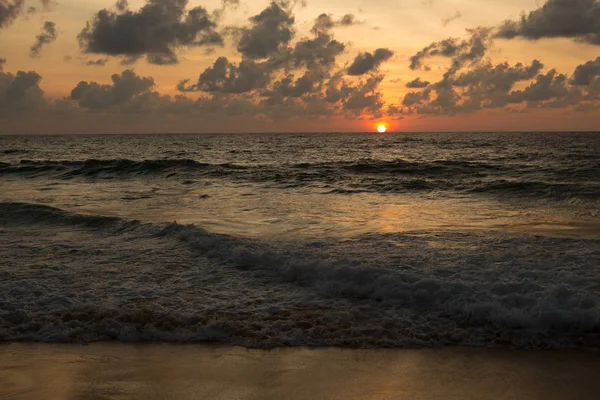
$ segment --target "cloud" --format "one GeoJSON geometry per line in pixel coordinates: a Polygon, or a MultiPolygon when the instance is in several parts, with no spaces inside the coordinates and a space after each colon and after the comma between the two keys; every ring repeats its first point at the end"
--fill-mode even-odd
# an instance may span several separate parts
{"type": "Polygon", "coordinates": [[[402,104],[405,106],[409,107],[421,104],[429,100],[431,91],[427,90],[422,92],[411,92],[406,94],[403,99],[402,104]]]}
{"type": "Polygon", "coordinates": [[[266,98],[266,104],[276,105],[286,100],[286,98],[297,98],[320,91],[321,85],[324,77],[317,71],[307,71],[301,76],[297,78],[293,75],[289,74],[283,78],[274,82],[270,89],[261,93],[261,96],[266,98]]]}
{"type": "Polygon", "coordinates": [[[593,61],[589,61],[584,64],[577,66],[574,72],[571,84],[578,86],[586,86],[591,84],[594,79],[600,75],[600,56],[593,61]]]}
{"type": "Polygon", "coordinates": [[[3,72],[4,66],[7,62],[7,59],[3,58],[0,57],[0,73],[3,72]]]}
{"type": "Polygon", "coordinates": [[[221,93],[243,93],[264,87],[269,83],[270,77],[270,71],[266,63],[257,63],[252,60],[243,60],[238,64],[231,63],[226,57],[219,57],[212,66],[207,68],[199,77],[197,83],[188,86],[189,80],[180,82],[178,86],[179,90],[184,92],[195,91],[202,91],[210,93],[218,92],[221,93]]]}
{"type": "Polygon", "coordinates": [[[41,80],[41,76],[33,71],[26,72],[24,71],[18,71],[15,76],[14,74],[2,72],[2,62],[0,62],[0,117],[10,117],[21,116],[24,114],[33,112],[47,105],[42,89],[38,86],[41,80]]]}
{"type": "Polygon", "coordinates": [[[596,0],[548,0],[543,6],[523,16],[518,21],[508,20],[497,30],[495,37],[510,39],[520,37],[531,40],[536,40],[544,38],[571,38],[581,42],[597,45],[600,45],[600,2],[596,0]]]}
{"type": "Polygon", "coordinates": [[[335,26],[335,22],[330,14],[323,13],[319,15],[316,19],[314,24],[311,30],[314,34],[326,34],[335,26]]]}
{"type": "Polygon", "coordinates": [[[425,60],[432,57],[442,57],[451,58],[452,62],[452,68],[448,70],[450,74],[458,70],[468,63],[476,63],[483,58],[491,44],[491,28],[480,27],[480,28],[466,30],[470,35],[469,39],[462,40],[455,38],[450,38],[437,42],[435,42],[427,46],[410,58],[410,69],[416,70],[421,69],[429,70],[430,68],[424,64],[425,60]]]}
{"type": "Polygon", "coordinates": [[[103,54],[109,56],[123,56],[126,63],[132,63],[141,57],[146,56],[148,62],[152,64],[163,65],[175,64],[179,62],[177,49],[184,47],[223,45],[223,40],[221,36],[215,29],[217,25],[206,9],[200,6],[187,10],[188,0],[147,0],[146,4],[138,11],[129,10],[127,1],[122,0],[117,3],[115,10],[103,9],[97,12],[92,20],[87,22],[86,26],[78,36],[80,46],[85,53],[103,54]]]}
{"type": "MultiPolygon", "coordinates": [[[[584,102],[597,100],[596,86],[592,85],[581,89],[569,83],[577,81],[553,69],[545,72],[541,61],[535,60],[528,65],[522,63],[510,64],[506,62],[493,64],[489,61],[481,61],[458,70],[451,64],[441,80],[431,84],[420,92],[411,92],[405,95],[402,102],[406,114],[419,114],[454,115],[460,113],[468,113],[484,109],[504,108],[508,111],[522,111],[532,108],[565,108],[575,106],[578,111],[590,110],[589,106],[583,106],[584,102]]],[[[593,61],[578,67],[579,71],[589,65],[593,65],[593,61]]],[[[600,91],[600,80],[598,80],[598,88],[600,91]]]]}
{"type": "Polygon", "coordinates": [[[442,57],[450,60],[440,80],[426,85],[418,78],[406,85],[424,90],[407,93],[401,100],[404,114],[439,115],[451,115],[474,112],[479,110],[502,108],[510,112],[523,112],[533,108],[559,108],[580,111],[596,109],[596,101],[600,99],[600,58],[579,65],[570,77],[553,69],[545,71],[542,63],[536,59],[529,65],[521,63],[510,64],[506,62],[494,64],[485,57],[495,37],[511,38],[521,36],[530,39],[538,39],[544,37],[567,37],[593,44],[597,25],[600,21],[599,1],[575,1],[549,0],[543,7],[523,17],[520,23],[506,21],[500,30],[484,27],[468,30],[468,39],[450,38],[432,43],[410,58],[410,68],[414,70],[421,69],[430,70],[425,61],[432,57],[442,57]],[[573,24],[580,25],[576,30],[573,24]],[[592,24],[590,18],[596,21],[592,24]]]}
{"type": "Polygon", "coordinates": [[[19,71],[16,75],[12,80],[6,89],[6,97],[11,100],[18,101],[25,97],[29,89],[35,89],[39,88],[39,83],[41,80],[41,76],[36,73],[31,71],[29,72],[19,71]]]}
{"type": "Polygon", "coordinates": [[[457,10],[454,15],[442,19],[442,25],[445,27],[452,22],[461,18],[462,18],[462,14],[461,12],[457,10]]]}
{"type": "Polygon", "coordinates": [[[126,70],[119,74],[115,74],[111,76],[112,85],[99,84],[95,82],[81,81],[71,92],[70,99],[76,101],[80,107],[92,110],[99,110],[108,109],[115,106],[120,106],[135,99],[135,98],[145,94],[150,94],[155,85],[154,79],[147,77],[140,77],[132,70],[126,70]]]}
{"type": "Polygon", "coordinates": [[[311,30],[314,34],[326,34],[335,27],[344,27],[362,24],[362,21],[358,21],[353,14],[346,14],[338,20],[334,20],[331,14],[322,13],[318,16],[311,30]]]}
{"type": "MultiPolygon", "coordinates": [[[[273,102],[275,98],[290,97],[297,97],[303,94],[309,93],[311,88],[320,87],[324,79],[328,78],[336,63],[336,57],[345,50],[345,46],[336,40],[324,29],[313,29],[314,38],[302,38],[295,42],[278,43],[278,51],[270,52],[267,58],[255,59],[255,53],[245,54],[239,63],[230,62],[226,57],[220,57],[200,75],[197,83],[189,84],[190,80],[179,82],[178,89],[183,92],[190,91],[203,91],[209,93],[246,93],[261,89],[261,95],[273,102]],[[276,72],[278,80],[272,79],[276,72]],[[301,72],[303,76],[297,76],[296,72],[301,72]],[[305,68],[310,71],[300,71],[305,68]]],[[[260,18],[252,17],[253,27],[247,29],[252,30],[264,23],[266,16],[277,16],[276,21],[271,20],[275,26],[280,26],[281,21],[294,21],[293,15],[286,13],[284,17],[278,10],[283,10],[278,4],[272,3],[263,11],[259,14],[260,18]]],[[[323,27],[328,25],[321,15],[317,20],[316,25],[323,27]]],[[[291,32],[294,26],[289,26],[291,32]]]]}
{"type": "Polygon", "coordinates": [[[513,103],[532,102],[537,103],[550,100],[558,100],[563,99],[568,96],[570,92],[567,85],[568,81],[567,76],[559,73],[553,69],[544,74],[539,74],[531,84],[523,90],[518,90],[511,93],[509,97],[509,102],[513,103]]]}
{"type": "Polygon", "coordinates": [[[24,0],[0,0],[0,29],[7,27],[13,23],[15,19],[19,16],[22,11],[24,4],[24,0]]]}
{"type": "Polygon", "coordinates": [[[291,10],[273,1],[269,6],[260,13],[250,18],[251,28],[241,28],[239,31],[239,41],[237,49],[242,55],[251,59],[261,59],[266,58],[270,55],[277,52],[291,41],[294,35],[294,31],[293,27],[295,19],[291,14],[291,10]]]}
{"type": "Polygon", "coordinates": [[[382,75],[369,76],[366,81],[354,86],[350,86],[349,94],[343,103],[344,109],[351,111],[356,115],[361,115],[366,111],[372,113],[377,113],[383,106],[382,96],[378,89],[379,85],[383,79],[382,75]]]}
{"type": "Polygon", "coordinates": [[[430,82],[426,81],[422,81],[421,78],[417,78],[407,83],[406,86],[408,88],[424,88],[430,85],[430,82]]]}
{"type": "Polygon", "coordinates": [[[360,21],[356,20],[356,17],[352,14],[346,14],[339,20],[338,24],[341,26],[350,26],[360,24],[362,24],[362,21],[360,21]]]}
{"type": "Polygon", "coordinates": [[[389,59],[393,56],[394,52],[388,49],[384,48],[379,48],[373,53],[366,52],[358,54],[356,57],[350,66],[349,66],[347,71],[348,75],[356,76],[365,74],[372,71],[377,69],[381,64],[383,62],[389,59]]]}
{"type": "MultiPolygon", "coordinates": [[[[385,103],[379,88],[385,76],[377,71],[382,62],[392,57],[392,50],[381,48],[371,53],[361,53],[349,68],[357,75],[348,75],[348,68],[337,61],[346,50],[346,45],[335,39],[330,26],[346,26],[358,23],[350,14],[328,23],[330,16],[318,17],[310,37],[295,38],[295,20],[292,2],[270,2],[263,11],[251,17],[245,27],[231,28],[240,58],[218,57],[193,80],[182,80],[176,87],[182,94],[172,97],[158,93],[153,78],[139,75],[131,69],[112,75],[110,83],[104,84],[94,81],[82,81],[73,87],[69,97],[46,102],[40,89],[38,100],[43,101],[47,118],[86,120],[129,122],[163,116],[180,120],[198,121],[203,119],[220,120],[225,116],[264,119],[307,120],[336,116],[352,119],[382,115],[385,103]],[[187,97],[187,92],[197,92],[194,99],[187,97]]],[[[120,1],[110,10],[100,10],[80,35],[80,40],[88,53],[102,45],[101,58],[78,59],[89,66],[104,65],[110,55],[119,56],[123,62],[134,62],[144,56],[152,63],[171,62],[179,49],[189,45],[178,36],[173,41],[171,35],[187,23],[191,11],[186,11],[187,1],[179,0],[148,1],[140,10],[130,11],[127,1],[120,1]],[[172,24],[162,30],[166,20],[172,24]],[[178,6],[165,9],[167,4],[178,6]],[[161,14],[156,10],[162,6],[161,14]],[[116,38],[124,39],[120,44],[116,38]]],[[[35,74],[39,78],[32,87],[38,87],[40,76],[35,74]]],[[[214,24],[210,29],[217,31],[214,24]]]]}
{"type": "Polygon", "coordinates": [[[45,21],[42,29],[42,33],[36,36],[36,40],[34,44],[30,48],[30,57],[38,57],[41,50],[44,46],[49,44],[53,42],[57,39],[58,33],[56,29],[56,23],[49,21],[45,21]]]}
{"type": "MultiPolygon", "coordinates": [[[[294,40],[294,17],[289,3],[270,3],[265,10],[250,19],[250,27],[233,30],[239,38],[238,48],[243,58],[238,62],[233,62],[224,57],[219,57],[212,66],[201,73],[197,81],[184,80],[177,85],[180,92],[200,91],[221,99],[227,98],[231,101],[243,99],[244,103],[251,102],[255,107],[244,106],[240,108],[273,118],[292,118],[296,116],[311,116],[315,118],[335,115],[358,116],[361,112],[378,113],[383,105],[382,96],[378,89],[384,75],[373,75],[363,79],[344,79],[345,69],[337,64],[337,57],[345,51],[346,46],[333,38],[331,28],[357,22],[351,17],[344,17],[336,22],[329,14],[321,14],[315,20],[311,37],[294,40]]],[[[391,57],[391,50],[379,49],[373,53],[361,58],[365,66],[360,66],[367,72],[373,72],[385,60],[391,57]]]]}
{"type": "MultiPolygon", "coordinates": [[[[54,1],[50,0],[39,0],[39,3],[41,3],[41,9],[45,12],[53,11],[53,9],[58,3],[54,1]]],[[[39,11],[38,7],[33,6],[29,6],[25,12],[25,13],[27,17],[31,16],[35,14],[39,11]]],[[[6,2],[9,0],[0,0],[0,8],[3,1],[6,2]]]]}
{"type": "Polygon", "coordinates": [[[91,60],[87,60],[85,63],[86,66],[104,66],[108,63],[108,59],[104,59],[100,58],[102,59],[91,60]]]}
{"type": "Polygon", "coordinates": [[[319,65],[329,67],[334,65],[337,57],[345,51],[345,44],[335,40],[329,34],[320,33],[313,39],[304,39],[297,42],[294,47],[288,58],[292,60],[294,67],[299,67],[304,66],[307,68],[315,68],[319,65]]]}
{"type": "Polygon", "coordinates": [[[467,86],[476,84],[482,86],[489,86],[507,91],[511,89],[516,82],[533,79],[545,67],[539,60],[533,60],[530,65],[525,65],[521,63],[517,63],[511,66],[508,62],[505,62],[494,65],[488,62],[483,63],[468,71],[458,76],[455,80],[456,86],[467,86]]]}

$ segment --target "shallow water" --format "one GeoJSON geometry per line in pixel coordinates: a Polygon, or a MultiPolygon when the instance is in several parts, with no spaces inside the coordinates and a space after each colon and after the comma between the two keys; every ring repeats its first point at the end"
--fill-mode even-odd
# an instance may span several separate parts
{"type": "Polygon", "coordinates": [[[226,346],[98,343],[87,346],[55,344],[12,343],[0,345],[0,398],[61,400],[70,399],[107,400],[111,399],[176,400],[205,398],[277,400],[281,399],[376,400],[401,399],[426,400],[436,399],[477,400],[495,399],[561,400],[566,399],[595,400],[600,386],[597,377],[600,366],[600,354],[582,351],[542,351],[528,352],[457,348],[410,350],[306,349],[251,350],[226,346]]]}

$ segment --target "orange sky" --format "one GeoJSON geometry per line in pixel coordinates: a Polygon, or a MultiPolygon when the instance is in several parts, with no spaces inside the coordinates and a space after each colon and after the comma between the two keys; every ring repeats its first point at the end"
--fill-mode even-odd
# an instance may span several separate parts
{"type": "MultiPolygon", "coordinates": [[[[304,38],[312,38],[311,29],[317,16],[326,12],[336,21],[346,14],[353,14],[357,24],[333,27],[329,35],[345,45],[345,51],[336,58],[336,71],[345,71],[358,54],[384,48],[392,51],[394,55],[368,73],[384,77],[376,89],[382,100],[377,114],[365,109],[359,112],[333,111],[331,115],[262,112],[260,107],[222,115],[217,105],[211,112],[154,112],[149,108],[133,113],[124,104],[100,110],[87,109],[68,96],[80,81],[111,85],[111,76],[131,68],[138,77],[153,77],[155,84],[151,91],[171,96],[183,95],[194,100],[200,97],[209,98],[215,94],[201,91],[179,93],[176,85],[185,78],[195,82],[200,74],[222,55],[237,64],[243,57],[236,49],[236,35],[225,36],[225,45],[208,54],[205,47],[181,47],[176,50],[180,63],[173,65],[152,65],[142,58],[133,65],[121,66],[122,57],[83,53],[76,37],[99,9],[114,7],[114,0],[59,0],[44,11],[39,0],[26,0],[24,10],[31,5],[37,8],[37,13],[24,13],[0,30],[0,58],[6,59],[3,75],[14,77],[18,71],[34,71],[42,77],[39,87],[43,90],[43,105],[26,112],[25,107],[9,109],[12,100],[0,100],[0,107],[10,111],[0,112],[0,133],[126,132],[285,131],[358,131],[373,130],[378,122],[385,122],[390,130],[427,131],[574,130],[600,130],[600,112],[591,103],[585,112],[574,110],[576,103],[548,108],[541,106],[515,105],[525,110],[518,113],[503,107],[480,111],[450,113],[416,114],[405,107],[400,114],[389,115],[390,106],[402,108],[403,97],[412,90],[405,85],[417,77],[430,82],[439,82],[452,60],[434,56],[426,61],[431,70],[410,70],[410,57],[431,43],[451,37],[467,39],[469,34],[466,30],[481,26],[496,27],[508,19],[517,19],[522,13],[537,9],[542,2],[534,0],[343,0],[308,0],[303,8],[299,1],[289,12],[295,17],[295,35],[290,45],[304,38]],[[30,57],[30,48],[45,21],[54,21],[58,30],[57,40],[42,47],[39,57],[30,57]],[[85,66],[86,61],[108,58],[105,66],[85,66]]],[[[517,38],[513,40],[495,39],[480,62],[495,65],[502,62],[530,64],[535,58],[545,65],[544,73],[552,69],[570,76],[578,65],[596,59],[600,53],[600,46],[580,43],[569,38],[544,39],[532,41],[517,38]]],[[[217,29],[251,26],[249,19],[270,5],[266,0],[241,0],[239,6],[226,9],[217,29]]],[[[221,7],[221,0],[190,0],[187,9],[202,5],[210,12],[221,7]]],[[[243,93],[245,101],[260,102],[264,95],[260,90],[243,93]]],[[[136,13],[148,0],[129,0],[129,9],[136,13]]],[[[350,84],[368,79],[368,74],[345,78],[350,84]]],[[[532,81],[520,81],[514,89],[526,88],[532,81]]],[[[223,100],[226,104],[240,94],[234,94],[223,100]]],[[[305,70],[296,70],[293,77],[298,78],[305,70]]],[[[465,70],[476,67],[465,65],[465,70]]]]}

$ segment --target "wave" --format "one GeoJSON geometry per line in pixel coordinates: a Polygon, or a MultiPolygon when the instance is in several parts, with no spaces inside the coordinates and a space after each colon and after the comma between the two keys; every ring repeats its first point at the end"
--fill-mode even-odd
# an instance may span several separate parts
{"type": "Polygon", "coordinates": [[[90,160],[81,161],[41,161],[23,160],[18,164],[0,163],[0,176],[17,176],[25,178],[45,178],[62,180],[81,179],[133,179],[141,177],[154,177],[168,179],[180,178],[185,184],[201,179],[224,179],[258,183],[273,187],[284,188],[312,187],[325,189],[331,193],[344,193],[348,194],[362,192],[391,193],[422,192],[452,192],[462,194],[488,194],[496,196],[529,197],[560,200],[574,198],[590,200],[600,200],[600,182],[596,179],[600,174],[600,164],[573,165],[552,168],[540,166],[444,160],[422,162],[399,160],[387,161],[367,159],[354,162],[331,162],[276,165],[240,165],[229,163],[215,164],[203,163],[189,159],[170,159],[135,161],[127,159],[105,160],[90,160]]]}
{"type": "Polygon", "coordinates": [[[7,149],[0,151],[0,154],[6,155],[10,155],[25,154],[29,152],[28,150],[22,149],[10,148],[12,149],[7,149]]]}
{"type": "MultiPolygon", "coordinates": [[[[5,164],[1,166],[0,173],[8,175],[13,174],[31,176],[46,174],[63,179],[68,179],[80,176],[83,177],[90,177],[138,175],[145,175],[161,173],[173,171],[198,170],[202,170],[212,166],[211,165],[188,159],[174,159],[137,161],[126,159],[104,160],[91,159],[83,161],[57,161],[49,160],[43,161],[25,160],[21,160],[18,165],[5,164]],[[57,172],[61,174],[56,175],[57,172]]],[[[217,167],[225,168],[229,167],[228,163],[217,167]]],[[[235,165],[231,168],[237,168],[235,165]]]]}
{"type": "MultiPolygon", "coordinates": [[[[28,257],[18,271],[14,265],[0,268],[0,339],[9,340],[87,341],[100,340],[218,341],[253,347],[269,347],[287,345],[321,345],[363,347],[467,345],[520,348],[600,347],[600,282],[596,273],[600,255],[600,240],[558,239],[499,233],[414,233],[366,235],[354,242],[268,242],[211,233],[193,225],[155,224],[73,213],[47,206],[17,203],[0,203],[0,225],[16,227],[9,235],[13,245],[21,230],[35,225],[39,234],[55,232],[57,226],[83,229],[60,247],[53,244],[54,258],[47,259],[48,245],[36,242],[24,243],[28,257]],[[440,249],[427,246],[434,237],[438,240],[447,234],[447,243],[462,245],[440,249]],[[40,259],[31,258],[32,246],[39,246],[40,259]],[[401,247],[390,247],[390,241],[401,242],[401,247]],[[28,266],[43,261],[43,269],[28,266]]],[[[19,245],[8,250],[19,255],[19,245]]]]}
{"type": "Polygon", "coordinates": [[[0,205],[0,223],[7,225],[18,225],[22,226],[48,224],[55,226],[68,226],[72,227],[79,226],[89,228],[113,227],[124,222],[120,219],[115,217],[95,216],[75,213],[45,205],[37,204],[10,202],[2,202],[0,205]]]}

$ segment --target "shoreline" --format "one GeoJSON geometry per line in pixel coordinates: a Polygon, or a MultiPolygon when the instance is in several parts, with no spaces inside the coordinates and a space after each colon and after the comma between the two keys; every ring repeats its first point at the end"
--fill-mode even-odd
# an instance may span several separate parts
{"type": "Polygon", "coordinates": [[[509,350],[461,347],[450,347],[435,349],[365,349],[292,347],[261,350],[218,344],[188,344],[97,342],[86,345],[73,344],[8,342],[0,344],[0,398],[23,399],[191,399],[202,398],[211,399],[425,399],[594,399],[600,391],[600,352],[592,350],[509,350]]]}

